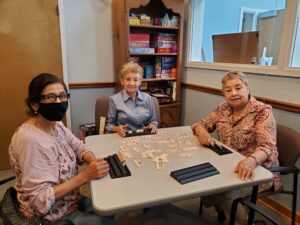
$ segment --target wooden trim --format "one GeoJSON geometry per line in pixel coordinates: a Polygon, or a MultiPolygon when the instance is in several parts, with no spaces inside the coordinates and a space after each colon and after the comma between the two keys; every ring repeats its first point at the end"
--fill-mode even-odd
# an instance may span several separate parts
{"type": "Polygon", "coordinates": [[[172,103],[166,104],[160,104],[160,108],[162,109],[165,108],[176,107],[182,105],[180,103],[176,102],[172,103]]]}
{"type": "Polygon", "coordinates": [[[184,88],[193,90],[203,92],[209,93],[211,94],[223,96],[222,91],[220,89],[208,87],[207,86],[203,86],[199,85],[186,83],[182,83],[182,87],[184,88]]]}
{"type": "MultiPolygon", "coordinates": [[[[277,214],[281,216],[286,220],[290,222],[291,222],[291,209],[283,205],[269,197],[265,197],[263,198],[258,200],[259,205],[260,204],[264,207],[273,211],[277,214]]],[[[298,213],[296,213],[296,225],[300,225],[300,214],[298,213]]]]}
{"type": "Polygon", "coordinates": [[[176,81],[176,78],[144,78],[140,81],[143,82],[150,82],[148,81],[152,82],[156,82],[167,81],[176,81]]]}
{"type": "Polygon", "coordinates": [[[89,88],[100,88],[115,87],[115,82],[85,82],[83,83],[70,83],[69,86],[70,89],[74,89],[89,88]]]}
{"type": "Polygon", "coordinates": [[[170,30],[177,30],[180,28],[178,27],[169,27],[165,26],[151,25],[129,25],[130,28],[138,28],[151,29],[155,29],[170,30]]]}
{"type": "MultiPolygon", "coordinates": [[[[300,113],[300,105],[292,103],[285,102],[272,99],[265,98],[263,97],[255,96],[256,99],[270,105],[275,108],[279,109],[296,113],[300,113]]],[[[220,89],[204,86],[186,83],[183,83],[181,84],[183,88],[189,89],[202,92],[223,96],[222,92],[220,89]]]]}
{"type": "Polygon", "coordinates": [[[136,53],[132,52],[131,51],[130,56],[176,56],[179,54],[177,53],[136,53]]]}

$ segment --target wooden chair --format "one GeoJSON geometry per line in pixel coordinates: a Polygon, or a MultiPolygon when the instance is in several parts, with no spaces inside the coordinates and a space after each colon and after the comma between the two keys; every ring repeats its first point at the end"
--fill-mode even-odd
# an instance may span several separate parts
{"type": "Polygon", "coordinates": [[[300,154],[300,133],[286,126],[277,124],[277,145],[279,153],[279,167],[270,168],[270,171],[274,172],[278,172],[283,175],[293,175],[293,185],[292,190],[286,190],[284,186],[281,190],[276,192],[273,186],[271,189],[257,194],[258,190],[258,186],[253,187],[253,189],[251,197],[243,198],[236,199],[233,203],[231,211],[230,222],[229,224],[234,224],[236,215],[237,208],[239,203],[241,203],[249,207],[249,211],[248,224],[252,224],[254,215],[254,211],[260,214],[269,220],[274,224],[280,224],[280,221],[278,221],[265,210],[261,207],[255,204],[257,199],[262,197],[276,194],[281,193],[288,194],[292,196],[292,207],[291,224],[294,225],[295,224],[296,214],[297,192],[298,176],[300,169],[294,165],[299,158],[300,154]]]}
{"type": "MultiPolygon", "coordinates": [[[[102,96],[104,97],[100,97],[96,100],[95,113],[95,120],[96,134],[103,134],[105,133],[105,129],[106,119],[108,114],[109,106],[109,96],[102,96]]],[[[151,96],[152,98],[152,102],[153,102],[156,115],[158,123],[158,127],[160,127],[161,123],[161,121],[159,103],[156,97],[151,96]]]]}
{"type": "Polygon", "coordinates": [[[96,134],[104,134],[105,130],[106,119],[108,114],[109,104],[109,96],[101,96],[103,97],[99,97],[96,101],[95,110],[95,126],[96,134]]]}

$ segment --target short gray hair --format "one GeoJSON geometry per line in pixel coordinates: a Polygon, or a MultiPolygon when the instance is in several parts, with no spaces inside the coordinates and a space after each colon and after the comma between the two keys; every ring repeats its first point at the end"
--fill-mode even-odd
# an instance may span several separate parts
{"type": "Polygon", "coordinates": [[[123,79],[126,74],[131,73],[139,73],[141,75],[141,79],[143,76],[143,72],[144,72],[142,67],[137,63],[135,63],[131,61],[132,62],[128,62],[123,65],[120,71],[120,76],[119,74],[120,79],[123,79]]]}
{"type": "Polygon", "coordinates": [[[225,83],[229,80],[235,79],[239,79],[248,89],[249,87],[248,81],[246,77],[242,72],[236,71],[230,71],[225,74],[225,75],[222,79],[221,84],[222,82],[222,87],[224,87],[225,83]]]}

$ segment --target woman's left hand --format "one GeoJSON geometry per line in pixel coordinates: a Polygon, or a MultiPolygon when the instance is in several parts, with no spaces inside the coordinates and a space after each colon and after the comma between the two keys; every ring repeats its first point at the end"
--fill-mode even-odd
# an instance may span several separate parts
{"type": "Polygon", "coordinates": [[[241,161],[240,161],[234,170],[235,173],[237,173],[238,177],[243,180],[253,179],[254,177],[254,169],[257,165],[256,161],[252,158],[250,157],[248,157],[241,161]]]}
{"type": "Polygon", "coordinates": [[[156,133],[157,132],[157,128],[155,124],[150,124],[146,127],[150,129],[151,129],[151,133],[156,133]]]}

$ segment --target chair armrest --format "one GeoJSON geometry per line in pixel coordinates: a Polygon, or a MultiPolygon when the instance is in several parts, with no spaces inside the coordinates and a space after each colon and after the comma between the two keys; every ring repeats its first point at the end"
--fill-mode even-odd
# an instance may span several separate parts
{"type": "Polygon", "coordinates": [[[271,216],[269,212],[265,211],[267,210],[265,209],[260,206],[255,204],[248,200],[242,199],[238,200],[243,204],[254,210],[254,211],[258,213],[269,220],[271,222],[274,224],[278,224],[278,225],[282,223],[275,218],[271,216]]]}
{"type": "Polygon", "coordinates": [[[10,176],[10,177],[2,179],[1,181],[0,179],[0,185],[4,184],[10,181],[15,179],[15,176],[10,176]]]}
{"type": "Polygon", "coordinates": [[[298,169],[300,168],[294,167],[284,167],[281,166],[277,167],[272,167],[268,169],[272,172],[278,172],[282,174],[289,174],[293,173],[294,174],[298,174],[300,170],[298,169]]]}

